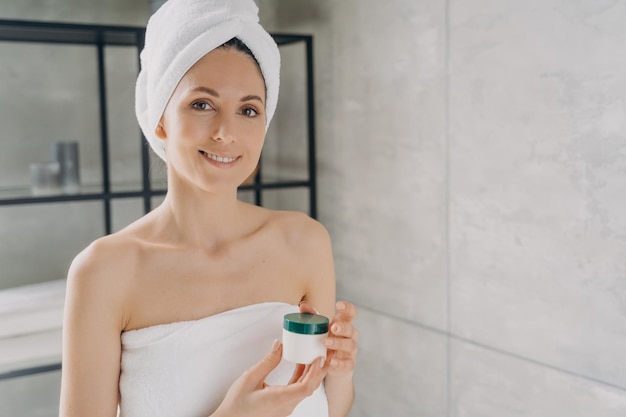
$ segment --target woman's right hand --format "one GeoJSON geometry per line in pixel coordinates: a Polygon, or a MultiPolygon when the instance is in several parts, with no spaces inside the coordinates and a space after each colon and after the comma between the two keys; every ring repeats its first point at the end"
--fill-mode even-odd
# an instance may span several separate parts
{"type": "Polygon", "coordinates": [[[310,365],[297,365],[291,380],[288,385],[267,385],[264,380],[280,363],[282,356],[282,345],[279,341],[275,340],[270,351],[263,359],[243,373],[230,387],[224,399],[212,417],[230,417],[234,416],[241,417],[285,417],[290,415],[298,404],[305,398],[311,395],[320,385],[328,370],[328,365],[323,358],[318,358],[310,365]]]}

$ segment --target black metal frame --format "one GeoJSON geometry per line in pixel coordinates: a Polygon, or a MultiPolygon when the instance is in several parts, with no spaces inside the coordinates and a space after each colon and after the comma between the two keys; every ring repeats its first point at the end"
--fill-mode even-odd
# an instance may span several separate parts
{"type": "MultiPolygon", "coordinates": [[[[97,49],[99,97],[101,136],[102,192],[71,195],[37,196],[30,197],[0,198],[0,205],[14,205],[91,200],[102,200],[104,205],[105,234],[111,233],[111,203],[112,199],[143,197],[145,213],[151,210],[151,197],[165,194],[166,190],[156,190],[151,188],[149,175],[150,167],[149,151],[145,139],[141,134],[142,187],[136,191],[120,192],[111,191],[109,164],[108,118],[106,108],[106,86],[104,46],[132,46],[137,48],[138,55],[143,46],[145,29],[139,27],[72,24],[8,20],[0,20],[0,41],[95,45],[97,49]]],[[[305,43],[306,51],[307,112],[308,146],[308,179],[300,181],[283,181],[266,183],[262,181],[260,168],[253,184],[240,186],[240,190],[255,190],[255,203],[261,205],[262,201],[262,190],[267,189],[302,187],[309,187],[310,196],[310,216],[317,219],[317,203],[316,184],[313,61],[313,41],[311,35],[273,34],[275,40],[279,46],[301,42],[305,43]]]]}
{"type": "MultiPolygon", "coordinates": [[[[112,233],[112,222],[111,203],[113,199],[130,198],[142,198],[145,213],[151,210],[151,198],[167,193],[162,189],[153,189],[150,183],[150,162],[148,145],[142,134],[139,135],[141,149],[142,181],[141,188],[134,191],[120,192],[111,191],[111,183],[109,167],[109,147],[108,118],[106,110],[106,83],[104,46],[136,46],[139,67],[139,53],[143,47],[145,31],[143,27],[57,23],[0,19],[0,41],[87,45],[91,45],[97,47],[98,73],[98,81],[101,135],[102,192],[66,195],[35,196],[4,198],[0,197],[0,206],[79,201],[102,201],[104,206],[104,230],[106,235],[112,233]]],[[[239,190],[254,190],[255,204],[262,205],[262,191],[266,189],[275,189],[301,187],[309,187],[309,215],[317,219],[317,197],[316,188],[314,90],[313,67],[313,40],[311,35],[287,34],[271,34],[279,46],[303,42],[306,49],[306,69],[308,156],[308,179],[299,181],[284,181],[264,183],[261,176],[262,157],[253,184],[240,186],[239,190]]],[[[59,363],[4,373],[0,373],[0,380],[57,370],[61,368],[59,363]]]]}

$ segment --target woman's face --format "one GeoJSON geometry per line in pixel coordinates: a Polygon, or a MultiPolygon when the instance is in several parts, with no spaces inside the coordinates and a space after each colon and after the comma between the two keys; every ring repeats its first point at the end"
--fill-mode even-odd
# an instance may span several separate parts
{"type": "Polygon", "coordinates": [[[235,49],[218,48],[210,52],[195,64],[181,80],[171,97],[156,132],[158,137],[165,141],[169,175],[175,175],[208,191],[232,190],[240,185],[253,171],[258,163],[265,136],[265,86],[263,78],[257,65],[251,57],[235,49]]]}

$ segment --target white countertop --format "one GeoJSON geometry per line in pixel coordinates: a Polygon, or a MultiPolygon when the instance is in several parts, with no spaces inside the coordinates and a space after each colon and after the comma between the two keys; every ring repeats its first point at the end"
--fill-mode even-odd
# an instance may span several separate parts
{"type": "Polygon", "coordinates": [[[6,373],[23,369],[61,363],[62,330],[63,308],[65,293],[66,282],[65,279],[0,290],[0,373],[6,373]]]}

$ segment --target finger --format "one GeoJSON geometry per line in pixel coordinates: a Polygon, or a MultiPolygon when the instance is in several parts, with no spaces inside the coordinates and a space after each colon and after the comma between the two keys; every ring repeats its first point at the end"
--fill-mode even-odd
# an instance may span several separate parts
{"type": "Polygon", "coordinates": [[[357,313],[357,308],[353,304],[346,301],[340,301],[336,303],[336,307],[337,315],[341,316],[341,321],[352,321],[356,317],[357,313]]]}
{"type": "Polygon", "coordinates": [[[311,363],[303,376],[299,382],[303,386],[303,390],[307,393],[306,396],[311,395],[316,388],[320,385],[328,370],[330,365],[323,356],[315,360],[311,363]]]}
{"type": "Polygon", "coordinates": [[[310,364],[306,364],[308,365],[304,365],[304,370],[302,374],[298,380],[297,382],[301,382],[309,371],[309,370],[311,366],[310,364]]]}
{"type": "Polygon", "coordinates": [[[269,387],[272,388],[258,393],[277,404],[285,403],[289,403],[294,401],[298,402],[312,394],[321,384],[323,379],[327,373],[330,365],[325,363],[322,358],[317,358],[305,372],[303,376],[299,381],[292,384],[280,386],[276,385],[269,387]],[[322,368],[320,362],[325,365],[322,368]]]}
{"type": "Polygon", "coordinates": [[[302,364],[297,364],[295,368],[291,378],[288,384],[291,384],[296,382],[301,379],[305,371],[306,367],[306,366],[302,364]]]}
{"type": "Polygon", "coordinates": [[[351,338],[355,340],[358,340],[359,333],[351,322],[334,322],[331,326],[331,332],[333,336],[338,336],[346,338],[351,338]]]}
{"type": "Polygon", "coordinates": [[[356,359],[354,357],[344,358],[340,359],[338,355],[335,355],[332,360],[331,358],[329,370],[332,372],[346,372],[353,371],[355,367],[356,363],[356,359]]]}
{"type": "Polygon", "coordinates": [[[304,300],[300,302],[300,312],[302,313],[319,314],[319,312],[310,304],[305,300],[304,300]]]}
{"type": "Polygon", "coordinates": [[[351,338],[335,337],[328,337],[324,339],[324,344],[329,350],[336,351],[344,352],[350,355],[356,354],[357,349],[357,345],[355,340],[351,338]]]}
{"type": "Polygon", "coordinates": [[[324,365],[324,368],[329,369],[330,369],[331,364],[332,360],[335,356],[337,352],[333,350],[327,350],[327,353],[324,365]]]}
{"type": "Polygon", "coordinates": [[[281,360],[282,354],[282,343],[275,339],[270,350],[262,359],[246,371],[246,380],[255,386],[262,387],[265,379],[269,373],[277,367],[281,360]]]}

